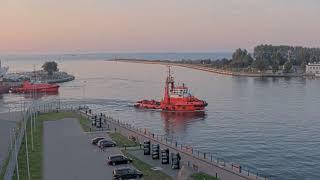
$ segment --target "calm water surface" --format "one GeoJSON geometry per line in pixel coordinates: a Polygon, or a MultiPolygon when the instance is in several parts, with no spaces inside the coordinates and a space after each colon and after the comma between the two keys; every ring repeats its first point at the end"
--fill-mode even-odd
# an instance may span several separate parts
{"type": "MultiPolygon", "coordinates": [[[[220,75],[183,68],[173,68],[177,82],[186,83],[195,95],[209,103],[205,116],[181,115],[172,115],[154,111],[136,111],[131,105],[138,99],[161,99],[163,92],[163,87],[166,74],[166,67],[158,65],[150,65],[93,60],[89,61],[70,60],[59,63],[61,69],[77,76],[75,81],[61,84],[59,96],[76,102],[85,100],[87,105],[127,122],[132,123],[139,127],[146,127],[157,133],[174,137],[180,142],[191,145],[204,152],[209,152],[216,157],[220,157],[227,161],[237,163],[268,175],[272,175],[276,179],[320,179],[320,115],[319,111],[320,103],[320,79],[310,79],[298,78],[286,79],[233,77],[220,75]]],[[[21,99],[31,100],[29,97],[10,94],[1,96],[0,101],[0,111],[5,111],[9,103],[11,107],[17,106],[21,99]]],[[[42,61],[22,61],[17,60],[8,62],[13,71],[19,71],[31,69],[35,63],[39,69],[42,61]]],[[[46,99],[55,98],[55,96],[41,98],[46,99]]]]}

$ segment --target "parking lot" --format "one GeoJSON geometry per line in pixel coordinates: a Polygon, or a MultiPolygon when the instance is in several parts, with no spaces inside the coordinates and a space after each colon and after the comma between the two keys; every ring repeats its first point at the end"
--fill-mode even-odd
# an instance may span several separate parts
{"type": "MultiPolygon", "coordinates": [[[[108,138],[106,133],[101,132],[99,133],[84,133],[76,119],[69,118],[57,121],[48,121],[44,122],[44,178],[46,180],[85,180],[89,179],[93,180],[112,179],[112,172],[114,167],[107,165],[106,160],[107,156],[114,154],[121,154],[121,151],[116,147],[106,148],[104,152],[97,147],[90,144],[90,140],[94,137],[101,136],[105,136],[108,138]]],[[[121,165],[125,167],[129,165],[121,165]]]]}

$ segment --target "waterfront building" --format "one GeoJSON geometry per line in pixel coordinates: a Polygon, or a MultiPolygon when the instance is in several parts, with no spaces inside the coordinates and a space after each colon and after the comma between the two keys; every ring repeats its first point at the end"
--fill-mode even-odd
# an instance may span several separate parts
{"type": "Polygon", "coordinates": [[[320,63],[308,63],[306,66],[306,74],[318,76],[320,76],[320,63]]]}

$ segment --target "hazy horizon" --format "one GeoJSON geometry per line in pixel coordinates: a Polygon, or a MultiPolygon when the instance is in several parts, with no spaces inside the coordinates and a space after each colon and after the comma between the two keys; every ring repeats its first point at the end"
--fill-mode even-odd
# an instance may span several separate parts
{"type": "Polygon", "coordinates": [[[253,47],[262,44],[287,45],[313,47],[320,47],[320,26],[318,22],[320,1],[314,0],[228,0],[221,1],[217,0],[175,0],[152,1],[144,0],[135,1],[129,0],[110,0],[106,1],[96,0],[69,0],[65,2],[59,2],[52,0],[1,0],[0,5],[0,20],[1,24],[0,39],[0,54],[66,54],[107,53],[195,53],[220,52],[231,52],[237,48],[241,48],[252,51],[253,47]]]}

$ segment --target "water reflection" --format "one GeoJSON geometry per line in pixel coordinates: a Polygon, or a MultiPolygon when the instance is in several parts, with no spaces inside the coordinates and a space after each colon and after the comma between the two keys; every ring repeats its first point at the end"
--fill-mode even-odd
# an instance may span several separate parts
{"type": "Polygon", "coordinates": [[[185,132],[188,125],[197,121],[201,121],[205,119],[206,117],[206,113],[202,111],[203,112],[161,112],[161,119],[162,119],[164,123],[164,127],[166,134],[180,133],[184,133],[185,132]]]}

